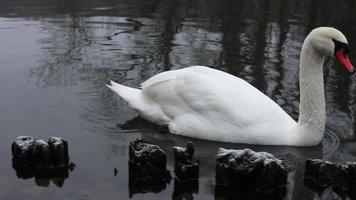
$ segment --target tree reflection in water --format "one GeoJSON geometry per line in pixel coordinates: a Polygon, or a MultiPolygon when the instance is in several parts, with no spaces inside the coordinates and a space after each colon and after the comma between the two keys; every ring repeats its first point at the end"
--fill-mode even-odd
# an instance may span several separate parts
{"type": "MultiPolygon", "coordinates": [[[[30,77],[40,88],[79,87],[80,117],[90,124],[90,131],[102,134],[114,140],[118,134],[131,131],[126,125],[133,124],[133,132],[138,133],[170,151],[173,145],[184,145],[188,139],[166,134],[157,134],[157,127],[141,122],[128,121],[125,126],[117,127],[117,123],[123,124],[137,115],[104,86],[110,79],[131,86],[138,87],[140,83],[159,72],[186,67],[192,65],[205,65],[225,71],[238,76],[248,81],[274,100],[296,120],[298,113],[299,98],[298,85],[298,73],[299,55],[303,39],[311,29],[317,26],[334,26],[346,33],[351,46],[355,46],[356,38],[352,33],[356,31],[354,24],[356,4],[351,0],[343,2],[332,0],[321,1],[297,0],[286,1],[282,0],[269,1],[259,0],[246,1],[242,0],[189,0],[149,1],[99,0],[94,1],[74,0],[56,1],[52,0],[26,1],[1,0],[0,5],[0,16],[22,18],[40,21],[41,37],[37,42],[41,50],[38,56],[38,65],[30,70],[30,77]]],[[[276,147],[266,147],[215,143],[196,140],[197,157],[201,160],[203,168],[199,185],[199,192],[198,196],[214,192],[211,182],[214,175],[214,157],[219,146],[235,148],[251,148],[256,151],[266,151],[278,155],[292,154],[295,158],[295,170],[290,172],[287,197],[298,199],[312,198],[316,194],[304,187],[301,179],[305,158],[323,158],[338,162],[346,160],[356,160],[354,147],[355,87],[354,81],[344,73],[339,64],[328,61],[325,68],[324,77],[327,106],[327,129],[323,144],[312,148],[276,147]]],[[[120,143],[118,149],[126,149],[120,143]]],[[[351,59],[355,61],[355,56],[351,55],[351,59]]]]}

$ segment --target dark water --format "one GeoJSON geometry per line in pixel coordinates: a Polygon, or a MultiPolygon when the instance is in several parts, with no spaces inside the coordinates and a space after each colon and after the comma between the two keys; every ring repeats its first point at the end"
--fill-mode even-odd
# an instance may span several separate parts
{"type": "MultiPolygon", "coordinates": [[[[220,69],[243,78],[258,88],[278,103],[294,118],[298,118],[298,67],[299,53],[304,38],[312,28],[324,25],[337,27],[347,35],[350,45],[356,47],[356,5],[355,1],[319,0],[275,0],[271,1],[261,0],[190,0],[168,1],[150,0],[143,1],[105,0],[40,0],[36,1],[18,0],[0,0],[0,7],[0,178],[0,199],[129,199],[128,174],[128,143],[137,138],[143,138],[164,148],[168,153],[168,169],[173,170],[171,148],[175,145],[183,145],[190,139],[196,144],[196,156],[201,162],[201,169],[198,194],[193,194],[194,199],[214,199],[215,155],[218,147],[235,148],[250,148],[256,151],[266,151],[283,156],[292,161],[287,192],[286,199],[318,199],[318,195],[303,185],[302,177],[305,158],[321,158],[338,163],[356,161],[355,130],[355,77],[350,77],[339,64],[331,60],[327,61],[324,72],[327,107],[327,130],[322,144],[316,147],[308,148],[252,146],[217,143],[197,140],[160,133],[159,128],[137,117],[136,113],[104,86],[110,79],[135,87],[151,76],[163,71],[182,68],[192,65],[205,65],[220,69]],[[46,139],[51,135],[68,139],[71,161],[77,165],[61,187],[51,184],[47,187],[37,186],[34,179],[18,179],[11,165],[10,143],[19,135],[28,135],[46,139]],[[114,168],[119,170],[114,177],[114,168]]],[[[132,199],[171,199],[176,186],[172,180],[165,190],[158,193],[133,194],[132,199]]],[[[356,63],[356,54],[351,54],[351,60],[356,63]]]]}

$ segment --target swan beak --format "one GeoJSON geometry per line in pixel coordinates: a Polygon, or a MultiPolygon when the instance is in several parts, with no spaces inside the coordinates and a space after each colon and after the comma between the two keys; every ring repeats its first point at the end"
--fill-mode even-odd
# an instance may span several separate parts
{"type": "Polygon", "coordinates": [[[351,73],[355,73],[355,72],[354,68],[349,59],[349,58],[348,54],[344,52],[344,49],[340,48],[342,49],[340,49],[336,52],[335,56],[339,62],[343,65],[345,69],[351,73]]]}

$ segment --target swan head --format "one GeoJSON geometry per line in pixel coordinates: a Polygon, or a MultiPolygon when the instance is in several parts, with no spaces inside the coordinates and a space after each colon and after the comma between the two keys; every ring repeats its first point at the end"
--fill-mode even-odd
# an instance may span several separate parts
{"type": "Polygon", "coordinates": [[[338,30],[334,28],[328,27],[320,27],[311,31],[311,32],[308,36],[311,46],[318,52],[326,56],[334,57],[343,65],[345,69],[351,73],[355,72],[354,68],[349,59],[349,55],[350,49],[348,42],[344,34],[338,30]]]}

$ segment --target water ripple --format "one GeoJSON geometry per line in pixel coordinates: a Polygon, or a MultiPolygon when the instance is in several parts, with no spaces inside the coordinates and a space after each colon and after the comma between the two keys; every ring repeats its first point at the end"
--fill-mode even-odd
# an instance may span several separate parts
{"type": "Polygon", "coordinates": [[[337,134],[337,131],[330,127],[326,127],[325,134],[322,142],[323,148],[323,158],[327,159],[328,158],[332,155],[334,151],[335,151],[342,145],[343,139],[340,135],[337,134]]]}

